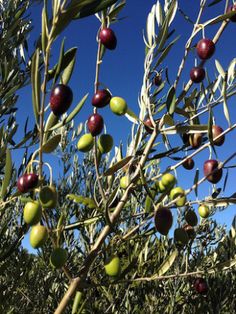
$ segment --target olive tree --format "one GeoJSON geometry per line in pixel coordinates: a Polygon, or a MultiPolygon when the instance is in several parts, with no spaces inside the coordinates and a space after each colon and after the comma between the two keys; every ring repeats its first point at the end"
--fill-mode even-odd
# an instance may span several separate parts
{"type": "MultiPolygon", "coordinates": [[[[99,81],[102,63],[106,61],[106,50],[115,50],[117,41],[111,25],[119,20],[119,15],[126,1],[108,1],[85,0],[81,1],[52,1],[52,11],[46,0],[42,9],[42,29],[40,39],[30,61],[30,76],[35,124],[35,131],[25,136],[19,145],[6,140],[2,173],[2,199],[0,205],[3,219],[11,217],[13,209],[17,208],[18,222],[17,231],[21,230],[23,234],[30,230],[30,244],[39,250],[38,263],[52,264],[50,269],[45,265],[45,279],[48,273],[58,283],[50,288],[55,296],[46,304],[43,311],[70,312],[132,313],[142,313],[144,307],[149,312],[175,313],[185,311],[216,313],[220,311],[232,312],[236,303],[232,297],[235,280],[235,219],[229,234],[214,219],[215,212],[235,203],[235,195],[225,197],[216,185],[232,166],[235,151],[222,161],[218,160],[217,147],[223,145],[225,136],[235,129],[229,113],[229,99],[236,94],[235,75],[235,58],[226,70],[215,60],[216,76],[212,79],[207,70],[207,61],[213,58],[222,34],[230,23],[235,23],[235,5],[229,6],[229,1],[200,1],[199,11],[183,53],[183,57],[173,82],[169,78],[167,65],[168,55],[178,44],[179,36],[173,38],[175,33],[173,26],[178,11],[188,21],[192,19],[186,15],[177,0],[159,1],[153,5],[147,19],[144,38],[145,52],[143,81],[138,99],[139,108],[133,112],[123,97],[113,97],[111,91],[99,81]],[[69,86],[76,59],[76,46],[65,51],[63,39],[57,64],[51,64],[51,54],[55,41],[73,20],[83,18],[94,14],[100,23],[97,38],[97,55],[91,114],[84,128],[75,126],[73,120],[83,107],[89,97],[87,93],[71,111],[73,93],[69,86]],[[110,104],[111,114],[128,117],[132,124],[127,142],[113,149],[112,135],[103,132],[102,107],[110,104]],[[177,175],[184,168],[191,171],[194,167],[194,158],[209,147],[211,157],[205,161],[203,171],[196,170],[193,184],[184,190],[177,175]],[[25,158],[18,172],[11,163],[16,149],[30,138],[33,142],[29,143],[30,156],[25,158]],[[201,21],[206,7],[215,5],[220,2],[225,2],[225,9],[223,13],[207,21],[201,21]],[[183,73],[188,58],[194,48],[197,52],[199,63],[191,69],[189,82],[183,82],[183,73]],[[216,106],[222,106],[228,128],[224,130],[216,124],[214,111],[216,106]],[[59,175],[51,163],[46,161],[46,154],[56,153],[62,160],[59,175]],[[211,194],[199,200],[198,191],[204,181],[208,181],[212,186],[211,194]],[[218,28],[213,39],[204,38],[204,29],[216,24],[218,28]],[[158,141],[162,141],[162,151],[157,150],[158,141]],[[78,158],[77,151],[84,156],[81,163],[78,158]],[[196,43],[196,39],[202,32],[203,38],[196,43]],[[200,123],[202,118],[209,120],[207,124],[200,123]],[[24,206],[23,217],[19,210],[24,206]],[[179,157],[184,151],[186,156],[179,157]]],[[[7,238],[12,227],[7,223],[2,232],[7,238]]],[[[227,191],[227,174],[224,181],[224,190],[227,191]]]]}

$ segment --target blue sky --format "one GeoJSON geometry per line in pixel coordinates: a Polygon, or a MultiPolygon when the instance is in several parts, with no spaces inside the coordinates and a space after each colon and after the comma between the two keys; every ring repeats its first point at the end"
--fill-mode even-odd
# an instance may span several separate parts
{"type": "MultiPolygon", "coordinates": [[[[129,106],[134,112],[138,113],[138,95],[142,84],[144,51],[144,45],[142,37],[142,33],[145,28],[147,15],[155,1],[148,0],[128,1],[120,16],[125,17],[121,22],[111,25],[117,36],[118,44],[116,50],[107,52],[102,63],[100,81],[110,88],[113,95],[125,98],[129,106]]],[[[92,112],[91,100],[93,93],[93,87],[95,72],[95,65],[97,49],[96,35],[100,22],[93,16],[80,20],[74,21],[68,28],[57,40],[54,46],[50,65],[53,66],[57,59],[62,38],[66,37],[65,45],[66,49],[76,46],[78,47],[77,62],[70,84],[74,94],[74,106],[89,91],[89,97],[83,109],[75,119],[75,125],[85,121],[92,112]]],[[[191,32],[191,24],[186,21],[181,14],[177,12],[177,17],[172,27],[177,30],[174,36],[181,35],[180,39],[168,57],[166,64],[168,68],[170,81],[173,82],[183,55],[185,43],[191,32]]],[[[236,23],[231,23],[224,33],[221,40],[217,46],[215,56],[205,65],[212,80],[216,71],[214,62],[216,58],[225,69],[236,55],[236,49],[232,42],[235,37],[236,23]]],[[[111,113],[108,107],[100,111],[104,118],[107,128],[107,132],[113,135],[116,146],[121,140],[125,142],[131,128],[131,123],[124,117],[118,117],[111,113]]],[[[22,123],[20,127],[24,127],[26,107],[33,125],[33,117],[31,101],[31,91],[29,87],[20,92],[18,117],[22,123]]],[[[200,1],[194,0],[179,1],[181,9],[194,21],[197,16],[200,1]]],[[[234,151],[235,135],[235,131],[226,138],[225,146],[217,148],[219,159],[223,160],[234,151]]],[[[34,29],[29,40],[31,43],[36,39],[41,28],[41,12],[39,6],[34,6],[32,12],[34,29]]],[[[178,172],[179,185],[188,188],[193,182],[195,172],[186,170],[181,167],[178,172]]],[[[224,1],[212,7],[207,8],[202,18],[202,22],[221,14],[224,9],[224,1]]],[[[232,206],[223,212],[216,214],[216,219],[229,226],[235,213],[235,208],[232,206]]],[[[181,81],[180,86],[189,79],[189,72],[195,61],[196,55],[194,50],[189,56],[181,81]]],[[[227,123],[224,117],[222,106],[214,110],[217,124],[227,129],[227,123]]],[[[200,170],[200,178],[203,174],[202,169],[203,163],[209,156],[209,150],[204,150],[195,160],[196,165],[200,170]]],[[[233,168],[229,175],[228,187],[225,196],[230,195],[235,192],[235,171],[233,168]]],[[[199,189],[200,197],[207,196],[212,186],[206,182],[199,189]]],[[[205,36],[209,38],[213,37],[220,24],[205,29],[205,36]]],[[[235,97],[229,103],[231,119],[234,123],[236,117],[234,108],[235,97]]],[[[161,163],[162,169],[169,165],[170,159],[161,163]]],[[[206,123],[207,115],[200,122],[206,123]]],[[[194,42],[202,38],[200,33],[194,42]]],[[[222,187],[224,179],[216,187],[222,187]]],[[[171,137],[171,141],[174,145],[175,139],[171,137]]],[[[160,146],[161,151],[165,146],[160,146]]],[[[230,164],[235,164],[234,159],[230,164]]],[[[185,154],[179,154],[180,158],[185,154]]],[[[32,49],[32,43],[29,48],[32,49]]]]}

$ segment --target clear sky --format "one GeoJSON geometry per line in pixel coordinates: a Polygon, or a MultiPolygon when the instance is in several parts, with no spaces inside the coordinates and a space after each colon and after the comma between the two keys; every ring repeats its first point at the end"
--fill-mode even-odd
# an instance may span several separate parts
{"type": "MultiPolygon", "coordinates": [[[[128,104],[133,111],[138,113],[138,95],[142,84],[144,51],[142,33],[145,28],[147,15],[155,1],[151,0],[127,0],[127,4],[120,15],[125,19],[111,26],[116,34],[118,42],[117,49],[113,51],[107,51],[101,69],[100,81],[110,88],[113,95],[120,96],[126,99],[128,104]]],[[[68,49],[74,46],[78,47],[77,61],[76,66],[70,85],[74,94],[74,105],[89,91],[89,97],[83,109],[75,119],[75,125],[85,121],[92,112],[91,100],[93,93],[93,87],[95,72],[95,63],[97,50],[96,35],[100,22],[93,16],[80,20],[74,21],[62,35],[57,39],[52,54],[51,67],[57,59],[61,40],[66,37],[65,47],[68,49]]],[[[191,32],[191,24],[184,19],[182,15],[178,12],[172,27],[176,29],[175,36],[182,35],[170,54],[165,65],[168,67],[170,81],[173,83],[183,55],[185,43],[191,32]]],[[[214,62],[216,58],[225,69],[236,55],[236,50],[234,42],[236,27],[236,23],[231,23],[224,33],[217,47],[214,57],[206,64],[206,68],[209,72],[209,76],[213,79],[216,72],[214,62]]],[[[119,144],[120,140],[125,140],[130,132],[131,124],[125,117],[116,117],[110,111],[108,107],[100,111],[104,118],[107,128],[107,132],[114,136],[115,144],[119,144]]],[[[21,126],[23,130],[26,115],[26,107],[33,124],[33,118],[30,88],[25,88],[20,94],[18,118],[22,121],[21,126]]],[[[178,2],[181,8],[194,22],[197,16],[200,0],[184,0],[178,2]]],[[[225,145],[217,149],[219,159],[223,160],[235,151],[235,131],[226,138],[225,145]]],[[[32,15],[34,29],[29,40],[31,44],[37,37],[41,28],[41,11],[39,6],[33,6],[32,15]]],[[[195,172],[186,170],[181,167],[178,172],[179,185],[188,188],[193,182],[195,172]]],[[[214,17],[223,13],[224,7],[224,1],[212,7],[207,8],[202,18],[202,22],[214,17]]],[[[235,213],[235,207],[231,206],[225,211],[216,215],[217,220],[225,223],[229,226],[235,213]]],[[[189,57],[182,77],[180,86],[189,79],[189,73],[197,55],[193,49],[189,57]]],[[[235,169],[231,169],[227,189],[223,195],[227,196],[235,193],[235,169]]],[[[199,166],[201,178],[203,175],[203,161],[209,158],[209,150],[204,150],[195,160],[196,164],[195,169],[199,166]]],[[[227,129],[227,123],[224,117],[222,106],[214,111],[216,118],[216,123],[227,129]]],[[[199,189],[200,197],[207,196],[212,186],[206,182],[199,189]]],[[[205,36],[209,38],[213,37],[220,24],[205,29],[205,36]]],[[[229,103],[231,119],[234,123],[236,117],[234,107],[235,97],[229,103]]],[[[173,161],[168,160],[161,163],[162,170],[173,161]]],[[[223,187],[224,179],[216,186],[223,187]]],[[[194,42],[195,44],[201,37],[200,33],[194,42]]],[[[206,123],[207,115],[200,122],[206,123]]],[[[174,146],[175,139],[170,139],[174,146]]],[[[183,157],[184,153],[177,155],[183,157]]],[[[165,149],[161,145],[160,150],[165,149]]],[[[235,164],[234,159],[231,164],[235,164]]]]}

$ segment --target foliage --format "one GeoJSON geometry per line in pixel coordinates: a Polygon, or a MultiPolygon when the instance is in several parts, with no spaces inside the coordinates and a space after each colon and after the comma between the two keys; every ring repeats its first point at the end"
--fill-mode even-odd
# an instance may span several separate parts
{"type": "MultiPolygon", "coordinates": [[[[0,280],[1,284],[0,309],[8,313],[52,313],[71,313],[75,292],[84,291],[80,305],[74,305],[73,312],[104,313],[143,313],[143,308],[149,313],[219,313],[232,313],[236,306],[235,302],[236,228],[234,219],[230,233],[214,220],[214,213],[235,203],[235,195],[225,197],[213,184],[211,193],[203,199],[198,200],[198,188],[208,177],[199,178],[199,169],[196,173],[193,184],[179,196],[186,201],[183,207],[170,193],[176,182],[164,182],[163,174],[176,171],[189,157],[193,158],[206,148],[210,148],[217,158],[217,149],[211,126],[215,123],[214,108],[221,104],[228,127],[224,132],[224,136],[236,128],[231,120],[228,101],[236,93],[235,70],[235,58],[226,69],[215,59],[216,76],[212,81],[208,72],[206,83],[194,88],[191,80],[180,87],[181,77],[188,55],[194,47],[193,41],[203,27],[221,24],[213,40],[216,45],[234,13],[224,13],[200,25],[200,20],[206,6],[206,1],[201,1],[198,17],[184,51],[184,55],[173,83],[168,77],[167,57],[178,42],[179,36],[173,37],[176,31],[173,27],[179,4],[177,0],[159,1],[153,6],[147,18],[146,31],[144,35],[145,53],[143,82],[139,96],[139,113],[134,113],[129,107],[125,115],[132,123],[131,133],[126,143],[114,148],[114,153],[102,154],[95,139],[94,148],[82,156],[77,154],[76,142],[83,131],[83,125],[75,126],[74,119],[87,101],[87,93],[70,112],[56,117],[46,105],[50,91],[58,84],[69,84],[76,63],[77,46],[65,51],[65,40],[62,40],[58,60],[53,66],[50,59],[54,41],[60,38],[63,31],[74,20],[94,14],[101,24],[99,30],[121,20],[118,15],[125,5],[125,1],[106,0],[100,1],[92,0],[72,1],[52,1],[52,11],[47,0],[42,5],[42,29],[32,56],[28,56],[26,39],[31,27],[27,17],[29,1],[12,1],[0,3],[5,9],[0,11],[2,21],[0,54],[1,58],[0,88],[2,125],[0,134],[1,154],[0,171],[1,189],[0,212],[0,280]],[[22,212],[25,203],[32,199],[38,199],[41,188],[46,185],[54,186],[57,191],[57,206],[51,210],[44,208],[41,224],[45,225],[49,234],[49,241],[33,256],[20,247],[22,239],[30,229],[23,221],[22,212]],[[17,108],[17,90],[31,82],[35,129],[28,132],[26,120],[22,140],[17,144],[13,139],[18,126],[15,116],[17,108]],[[154,217],[162,206],[176,212],[175,224],[186,237],[178,239],[172,229],[166,237],[156,232],[154,217]],[[21,173],[36,172],[39,176],[39,186],[22,196],[16,188],[16,182],[21,173]],[[60,271],[50,267],[50,253],[57,246],[65,247],[69,254],[68,262],[60,271]],[[191,227],[186,215],[187,211],[203,203],[210,207],[211,214],[209,218],[200,220],[191,227]],[[118,277],[110,278],[105,274],[104,265],[106,259],[114,255],[120,257],[122,269],[118,277]],[[196,277],[205,277],[209,288],[206,295],[200,295],[192,288],[196,277]],[[18,170],[14,163],[15,153],[21,146],[25,148],[24,157],[18,170]],[[45,154],[50,154],[61,161],[58,173],[52,161],[45,163],[45,154]],[[120,186],[120,178],[127,177],[127,187],[120,186]],[[206,116],[207,124],[200,123],[202,114],[206,116]],[[203,144],[193,141],[196,134],[203,144]],[[155,76],[161,76],[160,82],[155,84],[155,76]],[[168,166],[164,168],[164,161],[168,161],[168,166]],[[146,124],[148,118],[151,125],[146,124]]],[[[100,68],[106,51],[98,36],[98,51],[95,72],[95,92],[105,85],[99,81],[100,68]]],[[[219,165],[225,171],[234,166],[229,163],[235,156],[235,152],[219,165]]],[[[227,193],[227,174],[222,189],[227,193]]],[[[180,10],[188,22],[193,20],[180,10]]],[[[219,1],[212,1],[209,6],[216,5],[219,1]]],[[[204,66],[207,61],[201,60],[200,67],[204,66]]]]}

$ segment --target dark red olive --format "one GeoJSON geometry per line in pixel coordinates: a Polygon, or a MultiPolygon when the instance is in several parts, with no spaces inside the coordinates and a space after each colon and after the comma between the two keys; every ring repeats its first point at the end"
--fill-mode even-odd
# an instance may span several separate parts
{"type": "Polygon", "coordinates": [[[189,137],[189,143],[192,147],[192,148],[196,149],[200,147],[202,143],[202,134],[200,133],[193,133],[195,134],[190,134],[189,137]]]}
{"type": "Polygon", "coordinates": [[[104,107],[109,104],[109,103],[111,99],[111,95],[109,91],[104,89],[102,90],[98,90],[94,95],[92,99],[92,105],[98,108],[100,108],[104,107]]]}
{"type": "Polygon", "coordinates": [[[153,81],[154,85],[159,86],[162,84],[162,78],[160,74],[158,74],[154,77],[153,81]]]}
{"type": "Polygon", "coordinates": [[[213,55],[215,51],[215,45],[213,41],[209,39],[205,38],[199,41],[196,48],[197,52],[198,55],[200,59],[205,60],[210,59],[213,55]]]}
{"type": "Polygon", "coordinates": [[[147,118],[144,122],[144,126],[147,133],[152,134],[153,130],[153,126],[152,122],[150,118],[147,118]]]}
{"type": "Polygon", "coordinates": [[[206,294],[208,290],[208,286],[204,278],[197,278],[194,283],[194,287],[196,291],[200,294],[206,294]]]}
{"type": "Polygon", "coordinates": [[[205,77],[205,70],[203,68],[199,67],[196,67],[192,68],[190,72],[190,76],[191,80],[195,83],[199,83],[203,81],[205,77]]]}
{"type": "Polygon", "coordinates": [[[186,159],[184,163],[183,162],[183,167],[188,170],[192,170],[193,169],[195,165],[194,161],[191,157],[187,159],[186,159]]]}
{"type": "Polygon", "coordinates": [[[173,217],[171,212],[168,208],[162,207],[163,208],[159,208],[155,213],[155,215],[154,217],[156,230],[163,235],[167,235],[172,225],[173,221],[173,217]]]}
{"type": "Polygon", "coordinates": [[[187,224],[183,226],[183,229],[187,232],[189,239],[193,239],[192,240],[194,239],[196,234],[195,235],[195,231],[193,227],[187,224]]]}
{"type": "MultiPolygon", "coordinates": [[[[236,11],[236,5],[236,4],[232,4],[234,5],[229,6],[227,10],[227,13],[229,13],[233,11],[236,11]]],[[[231,22],[236,22],[236,12],[235,13],[230,19],[231,22]]]]}
{"type": "Polygon", "coordinates": [[[100,31],[99,36],[99,38],[101,42],[106,48],[110,50],[114,50],[116,48],[117,44],[117,40],[114,31],[109,28],[104,28],[100,31]]]}
{"type": "Polygon", "coordinates": [[[219,138],[216,140],[214,140],[217,137],[222,133],[225,131],[219,126],[215,125],[213,125],[212,128],[212,137],[213,139],[214,145],[219,146],[223,145],[225,140],[225,136],[224,135],[219,138]]]}
{"type": "Polygon", "coordinates": [[[88,121],[87,125],[90,132],[93,136],[97,136],[98,135],[102,132],[104,124],[104,122],[102,116],[97,113],[93,113],[88,119],[88,121]]]}
{"type": "Polygon", "coordinates": [[[36,188],[38,184],[38,175],[33,173],[28,173],[30,174],[24,174],[20,177],[18,178],[17,185],[18,190],[22,193],[25,193],[32,189],[36,188]]]}
{"type": "Polygon", "coordinates": [[[73,98],[73,94],[71,88],[68,86],[63,84],[59,84],[55,86],[51,92],[50,101],[50,105],[51,109],[54,114],[54,115],[59,116],[66,112],[69,108],[72,102],[73,98]]]}
{"type": "Polygon", "coordinates": [[[218,167],[218,161],[216,160],[212,160],[212,159],[204,162],[204,176],[206,176],[208,181],[214,184],[218,183],[222,177],[223,172],[221,167],[219,170],[218,167]]]}

